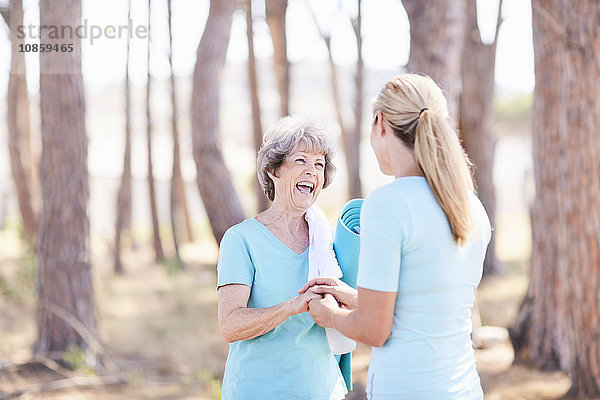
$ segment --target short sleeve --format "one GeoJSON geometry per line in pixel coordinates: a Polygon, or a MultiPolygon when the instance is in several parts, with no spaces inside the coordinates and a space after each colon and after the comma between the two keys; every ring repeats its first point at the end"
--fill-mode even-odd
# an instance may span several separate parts
{"type": "Polygon", "coordinates": [[[402,199],[385,192],[385,187],[374,192],[365,200],[361,212],[361,226],[359,263],[357,285],[363,288],[380,291],[393,292],[398,291],[398,280],[401,267],[402,242],[407,239],[407,226],[410,222],[410,214],[406,219],[401,216],[407,212],[407,206],[402,199]]]}
{"type": "Polygon", "coordinates": [[[254,267],[252,263],[248,247],[242,236],[237,232],[230,229],[225,234],[220,244],[217,268],[218,274],[218,282],[217,287],[229,284],[243,284],[252,287],[254,276],[254,267]]]}

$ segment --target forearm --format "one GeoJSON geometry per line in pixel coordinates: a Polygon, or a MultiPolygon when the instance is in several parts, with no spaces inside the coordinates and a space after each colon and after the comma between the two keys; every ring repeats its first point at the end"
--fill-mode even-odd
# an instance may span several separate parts
{"type": "Polygon", "coordinates": [[[338,307],[333,308],[331,316],[331,325],[346,336],[366,344],[377,347],[382,346],[391,334],[393,326],[394,311],[396,296],[396,292],[382,292],[359,288],[358,302],[356,310],[345,310],[338,307]]]}
{"type": "Polygon", "coordinates": [[[357,310],[349,310],[339,309],[333,314],[332,323],[333,327],[347,337],[362,343],[372,346],[381,346],[385,340],[387,336],[383,340],[382,336],[375,327],[360,322],[359,315],[357,310]]]}
{"type": "Polygon", "coordinates": [[[227,315],[218,317],[221,331],[226,340],[230,343],[239,340],[248,340],[264,334],[270,331],[286,320],[290,316],[292,315],[290,302],[289,301],[267,308],[252,308],[242,307],[231,310],[227,315]]]}

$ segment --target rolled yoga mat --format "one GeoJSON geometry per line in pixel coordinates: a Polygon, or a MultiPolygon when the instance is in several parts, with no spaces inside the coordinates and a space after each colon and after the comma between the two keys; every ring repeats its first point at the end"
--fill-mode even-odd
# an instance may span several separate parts
{"type": "MultiPolygon", "coordinates": [[[[333,245],[339,265],[343,274],[341,280],[356,289],[360,243],[360,215],[363,199],[353,199],[346,203],[341,212],[338,221],[335,232],[333,245]]],[[[348,390],[352,391],[352,368],[351,359],[352,353],[347,353],[338,357],[338,362],[348,390]]]]}

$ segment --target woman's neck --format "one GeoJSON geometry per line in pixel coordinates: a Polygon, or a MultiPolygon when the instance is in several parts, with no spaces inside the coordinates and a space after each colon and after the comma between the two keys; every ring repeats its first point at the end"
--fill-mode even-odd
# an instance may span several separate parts
{"type": "Polygon", "coordinates": [[[395,167],[397,168],[394,168],[394,172],[393,174],[396,179],[401,177],[418,176],[423,177],[424,175],[420,168],[418,167],[416,163],[413,165],[400,165],[395,167]]]}
{"type": "Polygon", "coordinates": [[[296,210],[289,210],[288,208],[284,207],[277,202],[273,202],[270,208],[257,215],[256,219],[260,222],[267,226],[277,226],[278,229],[285,230],[291,233],[302,232],[306,230],[307,223],[304,217],[306,211],[296,210]]]}
{"type": "Polygon", "coordinates": [[[401,142],[401,140],[391,135],[388,140],[388,146],[386,147],[388,152],[388,159],[390,162],[391,174],[397,178],[411,176],[423,176],[423,173],[415,158],[414,151],[410,149],[401,142]]]}
{"type": "Polygon", "coordinates": [[[268,209],[256,216],[256,220],[264,225],[275,236],[289,248],[297,254],[301,254],[306,249],[309,244],[309,238],[308,225],[304,217],[304,213],[299,210],[295,212],[286,208],[282,208],[274,202],[272,206],[268,209]]]}

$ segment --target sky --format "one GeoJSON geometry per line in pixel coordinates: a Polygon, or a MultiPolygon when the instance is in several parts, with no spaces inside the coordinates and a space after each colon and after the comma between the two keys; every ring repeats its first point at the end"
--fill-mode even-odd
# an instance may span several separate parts
{"type": "MultiPolygon", "coordinates": [[[[356,15],[356,0],[289,0],[287,15],[288,57],[292,63],[311,62],[324,62],[327,58],[327,52],[307,6],[312,7],[321,29],[331,32],[334,59],[338,65],[352,65],[356,60],[357,52],[349,17],[356,15]]],[[[534,87],[531,6],[528,0],[504,0],[502,13],[504,20],[500,33],[497,50],[496,83],[502,90],[510,92],[530,92],[534,87]]],[[[363,0],[363,53],[366,67],[372,69],[397,69],[407,63],[410,49],[409,22],[400,0],[363,0]]],[[[184,76],[193,73],[197,46],[201,37],[208,12],[208,0],[173,0],[173,62],[176,75],[184,76]]],[[[92,42],[89,37],[83,41],[83,66],[85,83],[91,86],[117,84],[123,82],[126,48],[126,39],[101,37],[92,42]]],[[[169,73],[167,54],[167,19],[166,1],[155,1],[152,6],[152,47],[151,74],[158,79],[167,78],[169,73]]],[[[127,0],[83,0],[83,24],[104,29],[110,26],[128,25],[126,12],[127,0]]],[[[243,62],[247,56],[245,17],[240,10],[234,16],[227,58],[229,62],[243,62]]],[[[260,59],[270,58],[273,51],[267,25],[264,20],[264,2],[254,1],[256,57],[260,59]]],[[[131,42],[131,79],[134,85],[144,85],[146,78],[146,38],[134,36],[131,42]]],[[[478,19],[484,42],[492,39],[499,0],[478,0],[478,19]]],[[[0,29],[0,93],[5,93],[10,59],[10,44],[6,34],[7,29],[0,29]]],[[[143,0],[132,0],[131,27],[147,26],[147,2],[143,0]]],[[[28,84],[31,91],[37,91],[38,58],[36,53],[30,53],[26,55],[28,73],[28,84]]],[[[39,25],[37,0],[24,0],[25,25],[39,25]]],[[[0,0],[1,5],[8,0],[0,0]]]]}

